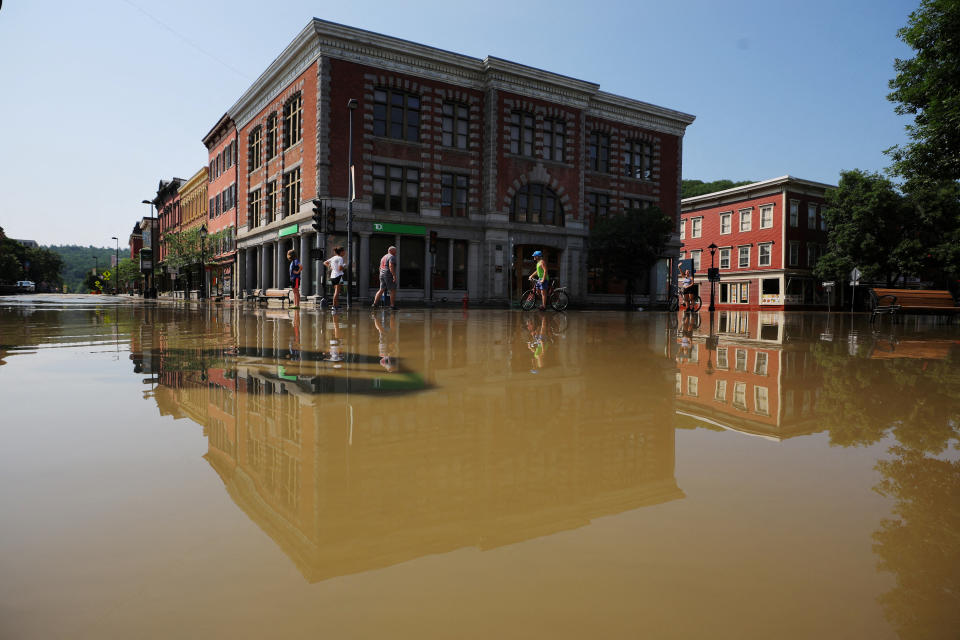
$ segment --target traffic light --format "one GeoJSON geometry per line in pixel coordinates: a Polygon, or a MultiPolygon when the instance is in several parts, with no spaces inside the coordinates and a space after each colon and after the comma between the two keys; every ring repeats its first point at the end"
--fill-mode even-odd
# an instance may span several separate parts
{"type": "Polygon", "coordinates": [[[326,214],[327,215],[326,222],[327,227],[326,230],[327,234],[332,234],[336,232],[336,209],[333,207],[328,207],[326,214]]]}
{"type": "Polygon", "coordinates": [[[429,251],[432,253],[436,253],[437,249],[437,231],[430,231],[429,236],[429,251]]]}
{"type": "Polygon", "coordinates": [[[312,210],[313,212],[313,228],[319,233],[323,232],[322,223],[322,210],[323,202],[318,199],[312,200],[313,206],[312,210]]]}

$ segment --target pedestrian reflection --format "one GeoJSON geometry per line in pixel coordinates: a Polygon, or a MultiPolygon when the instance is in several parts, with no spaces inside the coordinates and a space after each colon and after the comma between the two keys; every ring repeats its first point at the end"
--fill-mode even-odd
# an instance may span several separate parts
{"type": "Polygon", "coordinates": [[[374,312],[371,314],[378,332],[378,351],[380,358],[379,364],[388,372],[393,372],[397,371],[397,334],[396,325],[399,321],[397,315],[374,312]]]}

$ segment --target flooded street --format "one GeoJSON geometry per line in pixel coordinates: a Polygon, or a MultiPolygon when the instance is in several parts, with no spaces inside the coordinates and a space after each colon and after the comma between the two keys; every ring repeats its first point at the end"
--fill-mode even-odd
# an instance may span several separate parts
{"type": "Polygon", "coordinates": [[[683,314],[402,309],[398,312],[332,313],[103,298],[23,296],[0,299],[0,638],[955,638],[960,622],[960,327],[911,316],[870,329],[867,315],[739,312],[683,314]]]}

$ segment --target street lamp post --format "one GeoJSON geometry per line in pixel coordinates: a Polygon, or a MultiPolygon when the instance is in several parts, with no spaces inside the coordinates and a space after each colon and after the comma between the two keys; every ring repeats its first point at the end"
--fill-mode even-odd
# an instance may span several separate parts
{"type": "Polygon", "coordinates": [[[201,281],[200,296],[201,300],[206,298],[205,258],[205,240],[208,234],[205,224],[201,226],[199,233],[201,242],[201,264],[200,277],[201,281]]]}
{"type": "Polygon", "coordinates": [[[144,287],[144,298],[155,297],[155,290],[156,266],[157,256],[154,251],[154,237],[159,230],[153,228],[153,221],[157,219],[154,215],[154,202],[145,198],[141,203],[150,205],[150,215],[148,219],[151,221],[151,244],[150,248],[151,256],[150,281],[150,288],[144,287]]]}
{"type": "Polygon", "coordinates": [[[354,195],[354,174],[352,153],[353,143],[353,114],[358,105],[357,99],[349,99],[347,104],[349,113],[348,130],[348,183],[347,206],[347,243],[348,249],[347,276],[347,306],[349,309],[352,305],[352,286],[353,278],[351,266],[354,260],[354,249],[352,243],[352,216],[353,208],[352,204],[354,195]]]}
{"type": "Polygon", "coordinates": [[[116,241],[115,255],[114,276],[114,287],[115,293],[119,293],[119,280],[118,276],[119,258],[119,242],[118,237],[110,237],[116,241]]]}
{"type": "Polygon", "coordinates": [[[711,266],[709,274],[708,272],[708,277],[710,284],[711,294],[710,298],[709,311],[712,312],[715,310],[714,298],[715,300],[715,284],[714,259],[716,251],[718,247],[712,242],[708,247],[710,251],[711,261],[711,266]]]}

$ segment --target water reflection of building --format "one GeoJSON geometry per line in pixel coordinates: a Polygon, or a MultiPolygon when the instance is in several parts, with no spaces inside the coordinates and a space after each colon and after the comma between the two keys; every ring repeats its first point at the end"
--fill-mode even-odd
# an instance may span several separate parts
{"type": "MultiPolygon", "coordinates": [[[[323,351],[332,333],[328,317],[306,315],[297,338],[290,323],[252,314],[240,317],[235,327],[236,359],[219,381],[213,374],[160,376],[180,414],[203,425],[209,442],[206,457],[239,507],[283,549],[309,581],[384,567],[425,555],[471,546],[486,549],[586,525],[591,519],[683,497],[674,477],[674,436],[668,370],[638,366],[636,376],[612,384],[598,374],[608,362],[587,325],[566,326],[566,341],[557,340],[549,362],[538,376],[529,374],[529,359],[520,325],[466,323],[456,314],[435,314],[395,327],[402,365],[398,375],[415,373],[427,381],[423,392],[376,395],[360,382],[361,394],[346,393],[344,387],[320,390],[309,384],[329,361],[308,359],[323,351]],[[291,360],[289,345],[296,339],[303,360],[291,360]],[[575,345],[594,344],[592,357],[575,345]]],[[[376,357],[378,332],[363,322],[343,330],[345,379],[361,380],[385,374],[376,357]]]]}
{"type": "MultiPolygon", "coordinates": [[[[697,327],[691,332],[689,356],[678,356],[675,393],[681,423],[703,424],[780,439],[819,431],[816,412],[820,377],[808,343],[791,343],[783,312],[731,311],[715,312],[712,342],[708,311],[700,311],[697,327]]],[[[682,320],[678,333],[683,333],[682,320]]]]}

